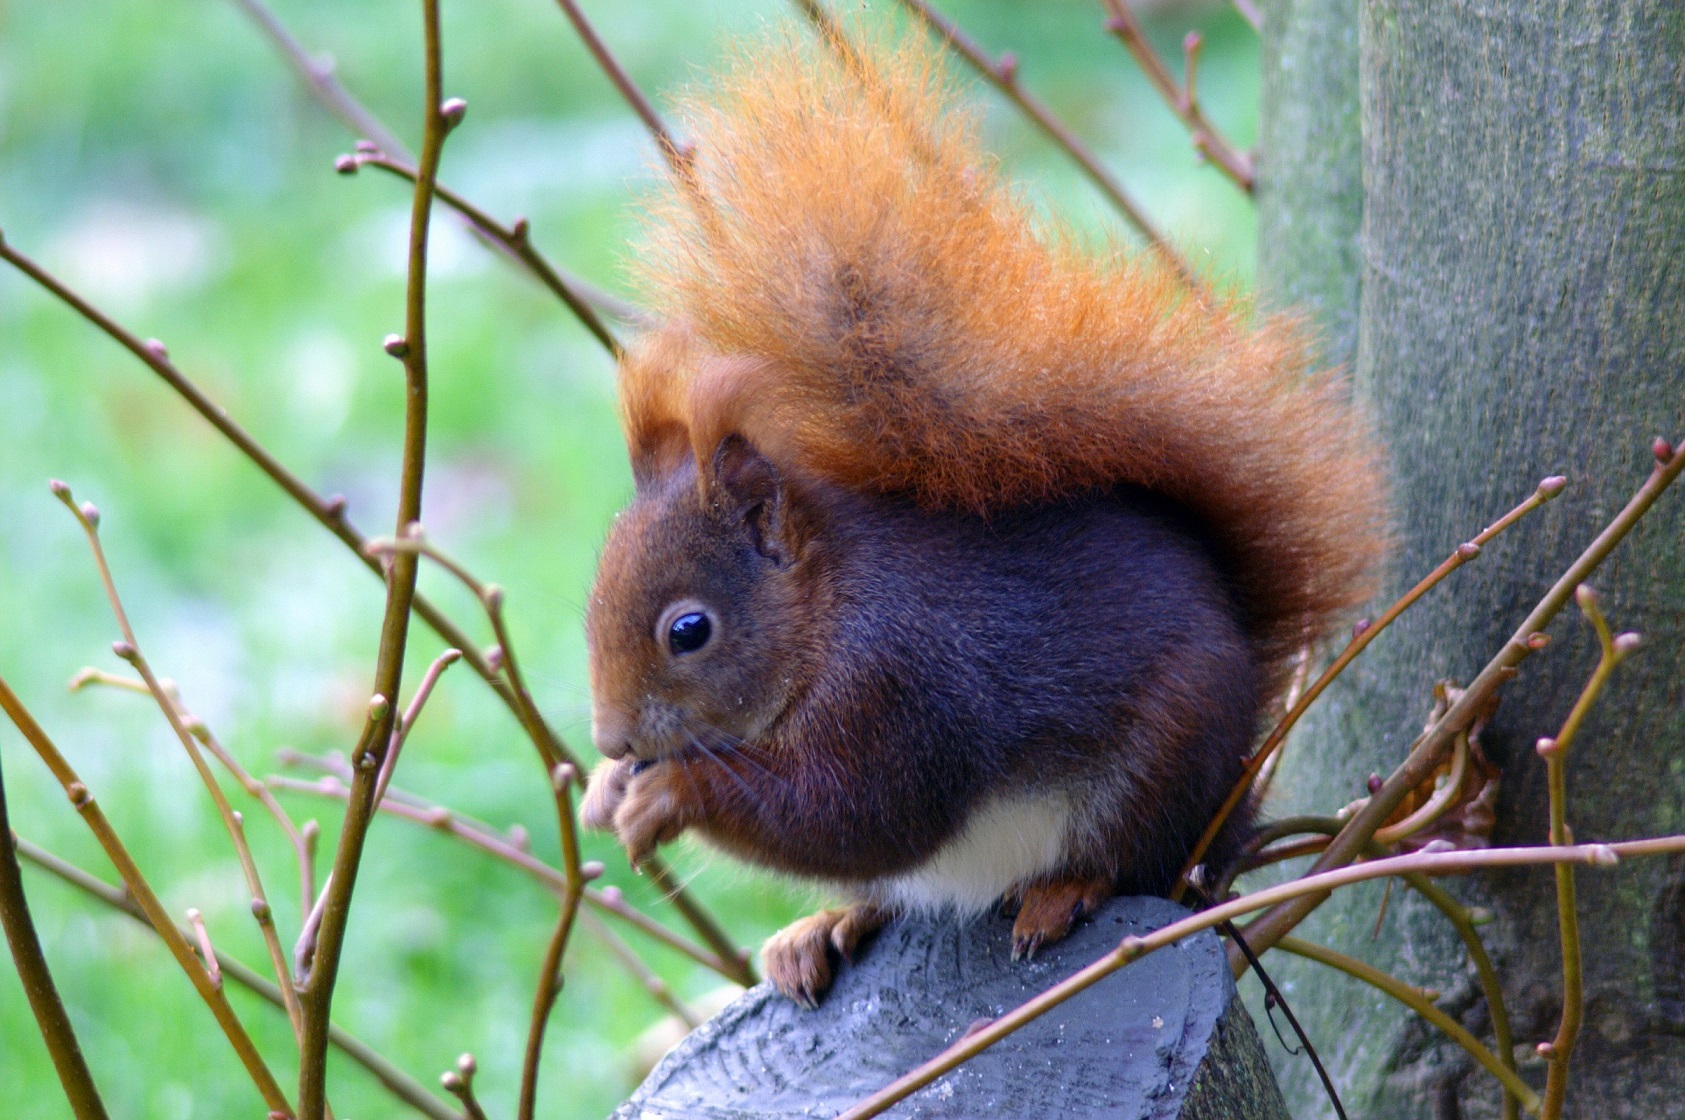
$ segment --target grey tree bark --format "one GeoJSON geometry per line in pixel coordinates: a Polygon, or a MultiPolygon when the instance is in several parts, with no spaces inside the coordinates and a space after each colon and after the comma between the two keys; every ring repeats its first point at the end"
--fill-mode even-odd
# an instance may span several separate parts
{"type": "MultiPolygon", "coordinates": [[[[1570,476],[1568,493],[1490,547],[1375,643],[1292,743],[1268,813],[1329,812],[1363,793],[1366,776],[1393,768],[1422,724],[1435,678],[1468,679],[1649,470],[1652,437],[1685,438],[1685,7],[1674,0],[1276,0],[1267,12],[1259,190],[1261,282],[1271,303],[1308,305],[1325,329],[1330,357],[1346,362],[1391,451],[1398,545],[1383,599],[1389,599],[1552,472],[1570,476]]],[[[1668,494],[1595,580],[1615,625],[1644,633],[1647,647],[1619,670],[1569,764],[1570,821],[1580,841],[1685,831],[1685,493],[1668,494]]],[[[1589,1011],[1574,1066],[1568,1116],[1661,1117],[1685,1113],[1685,859],[1639,862],[1578,877],[1589,1011]]],[[[1497,1116],[1499,1097],[1490,1078],[1411,1016],[1353,983],[1274,953],[1274,968],[1343,1089],[1353,1116],[1446,1118],[1497,1116]]],[[[1570,611],[1551,628],[1555,641],[1508,688],[1485,745],[1503,771],[1497,842],[1541,842],[1546,828],[1545,776],[1532,744],[1557,729],[1596,655],[1587,625],[1570,611]]],[[[1376,937],[1379,888],[1335,896],[1301,932],[1445,994],[1442,1004],[1491,1041],[1485,1010],[1456,938],[1431,909],[1398,891],[1376,937]]],[[[1485,931],[1505,980],[1517,1040],[1528,1048],[1552,1035],[1562,996],[1550,873],[1519,871],[1451,884],[1458,895],[1497,914],[1485,931]]],[[[1270,1048],[1295,1117],[1330,1114],[1308,1065],[1270,1048]]]]}

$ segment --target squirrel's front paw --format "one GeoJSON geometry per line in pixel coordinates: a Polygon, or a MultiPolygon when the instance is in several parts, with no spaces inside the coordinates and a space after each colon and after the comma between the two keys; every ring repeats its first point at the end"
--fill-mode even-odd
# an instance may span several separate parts
{"type": "Polygon", "coordinates": [[[625,797],[628,784],[632,776],[636,760],[629,757],[616,760],[604,758],[591,773],[579,812],[580,822],[586,829],[597,831],[613,831],[615,814],[625,797]]]}
{"type": "Polygon", "coordinates": [[[819,996],[830,987],[834,976],[831,954],[835,952],[849,962],[862,939],[884,926],[889,914],[880,908],[864,904],[857,904],[846,908],[824,910],[794,922],[768,939],[762,950],[763,963],[768,979],[786,996],[811,1008],[817,1007],[819,996]]]}
{"type": "MultiPolygon", "coordinates": [[[[652,854],[657,845],[670,841],[700,819],[695,784],[679,771],[682,763],[670,760],[644,765],[628,765],[623,779],[610,778],[606,781],[621,786],[612,811],[612,827],[635,867],[652,854]]],[[[610,799],[610,793],[605,789],[604,802],[610,799]]]]}

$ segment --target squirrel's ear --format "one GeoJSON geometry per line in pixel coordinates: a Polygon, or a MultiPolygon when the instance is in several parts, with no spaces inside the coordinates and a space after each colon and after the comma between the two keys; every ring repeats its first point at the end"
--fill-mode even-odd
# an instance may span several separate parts
{"type": "Polygon", "coordinates": [[[720,441],[713,457],[711,470],[716,499],[726,516],[741,523],[749,533],[756,549],[781,567],[787,567],[796,559],[800,549],[799,522],[789,488],[776,466],[743,437],[733,434],[720,441]]]}

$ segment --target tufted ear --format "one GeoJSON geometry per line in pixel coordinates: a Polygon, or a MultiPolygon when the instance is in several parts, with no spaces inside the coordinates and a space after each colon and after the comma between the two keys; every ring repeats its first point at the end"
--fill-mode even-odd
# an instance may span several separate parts
{"type": "Polygon", "coordinates": [[[712,477],[715,502],[726,517],[744,526],[757,551],[781,567],[787,567],[797,559],[801,548],[802,522],[794,495],[778,468],[742,436],[731,434],[720,441],[712,458],[712,477]]]}

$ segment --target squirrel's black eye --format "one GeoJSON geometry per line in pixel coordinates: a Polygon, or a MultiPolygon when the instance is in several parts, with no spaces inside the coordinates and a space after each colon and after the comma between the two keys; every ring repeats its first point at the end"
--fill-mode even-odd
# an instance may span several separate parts
{"type": "Polygon", "coordinates": [[[676,656],[693,652],[703,647],[708,641],[711,635],[711,624],[706,614],[699,612],[691,612],[679,616],[670,625],[667,638],[670,649],[676,656]]]}

